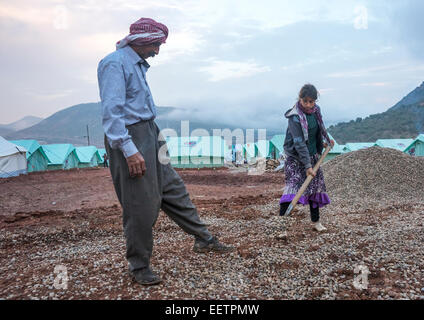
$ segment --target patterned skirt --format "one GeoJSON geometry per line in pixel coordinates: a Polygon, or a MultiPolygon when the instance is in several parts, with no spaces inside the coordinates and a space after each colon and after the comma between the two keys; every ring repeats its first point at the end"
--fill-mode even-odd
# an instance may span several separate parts
{"type": "MultiPolygon", "coordinates": [[[[285,166],[284,170],[285,174],[285,186],[283,194],[280,200],[280,203],[291,202],[306,179],[306,170],[300,161],[292,157],[286,157],[285,166]]],[[[311,200],[313,208],[322,207],[330,203],[330,198],[326,192],[326,188],[324,180],[324,176],[321,168],[319,168],[316,175],[300,198],[298,202],[304,205],[308,205],[311,200]]],[[[320,156],[316,154],[311,158],[312,168],[318,161],[320,156]]]]}

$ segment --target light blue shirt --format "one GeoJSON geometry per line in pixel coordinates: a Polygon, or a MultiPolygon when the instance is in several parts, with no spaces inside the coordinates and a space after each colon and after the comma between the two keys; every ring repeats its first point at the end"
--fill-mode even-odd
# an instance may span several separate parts
{"type": "Polygon", "coordinates": [[[150,89],[146,80],[146,73],[150,65],[142,58],[128,45],[108,55],[100,61],[97,72],[102,109],[102,122],[104,131],[110,146],[114,149],[120,148],[126,158],[138,152],[138,151],[129,134],[126,126],[136,123],[142,120],[150,120],[155,118],[157,114],[156,107],[153,101],[150,89]]]}

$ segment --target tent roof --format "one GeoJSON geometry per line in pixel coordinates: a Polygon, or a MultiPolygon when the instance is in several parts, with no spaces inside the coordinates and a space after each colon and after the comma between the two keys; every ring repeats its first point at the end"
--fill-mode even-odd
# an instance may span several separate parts
{"type": "Polygon", "coordinates": [[[281,152],[284,148],[284,143],[286,135],[284,134],[280,134],[282,135],[275,135],[271,138],[270,142],[281,152]]]}
{"type": "Polygon", "coordinates": [[[261,144],[266,144],[264,145],[268,146],[270,145],[270,141],[268,140],[262,140],[258,141],[254,144],[257,146],[259,146],[261,144]]]}
{"type": "Polygon", "coordinates": [[[106,149],[104,148],[99,148],[101,149],[97,149],[99,154],[103,160],[103,156],[106,152],[106,149]]]}
{"type": "MultiPolygon", "coordinates": [[[[46,155],[48,159],[49,164],[59,165],[64,163],[66,159],[69,155],[71,153],[75,150],[75,147],[71,144],[52,144],[48,145],[43,145],[41,146],[46,155]]],[[[77,157],[78,159],[78,155],[75,153],[77,157]]]]}
{"type": "Polygon", "coordinates": [[[97,160],[100,160],[100,155],[96,147],[94,146],[83,146],[79,147],[76,147],[75,150],[80,162],[83,163],[90,163],[94,155],[98,156],[97,157],[97,160]]]}
{"type": "Polygon", "coordinates": [[[335,153],[339,154],[347,152],[345,150],[346,146],[344,145],[335,144],[333,148],[330,150],[329,154],[335,154],[335,153]]]}
{"type": "Polygon", "coordinates": [[[406,151],[410,149],[416,142],[420,141],[424,143],[424,134],[419,134],[416,139],[415,139],[406,147],[404,151],[406,151]]]}
{"type": "Polygon", "coordinates": [[[248,153],[250,156],[254,157],[255,155],[255,149],[257,148],[255,143],[247,143],[243,145],[243,148],[247,154],[248,153]]]}
{"type": "Polygon", "coordinates": [[[224,149],[225,143],[224,139],[220,136],[192,136],[188,137],[167,137],[166,139],[169,155],[172,157],[180,156],[184,157],[193,156],[203,156],[224,157],[224,149]]]}
{"type": "Polygon", "coordinates": [[[350,151],[356,151],[362,149],[368,148],[374,146],[374,143],[346,143],[345,148],[346,148],[350,151]]]}
{"type": "Polygon", "coordinates": [[[415,140],[411,139],[380,139],[376,141],[375,146],[378,146],[388,148],[396,149],[402,151],[403,151],[415,140]]]}
{"type": "Polygon", "coordinates": [[[27,149],[21,146],[15,144],[6,140],[2,137],[0,135],[0,156],[7,156],[22,152],[27,152],[27,149]]]}
{"type": "Polygon", "coordinates": [[[99,148],[101,149],[97,149],[100,157],[100,159],[99,163],[103,163],[104,161],[104,157],[103,159],[104,154],[106,154],[107,153],[105,148],[99,148]]]}
{"type": "Polygon", "coordinates": [[[264,156],[269,156],[271,148],[271,145],[269,140],[261,140],[255,143],[255,147],[257,148],[258,152],[259,155],[264,156]],[[267,153],[265,154],[261,153],[263,152],[267,153]],[[264,149],[266,150],[263,150],[264,149]]]}
{"type": "Polygon", "coordinates": [[[33,155],[38,149],[47,160],[47,157],[40,145],[36,140],[11,140],[10,142],[23,147],[28,151],[26,155],[26,157],[27,159],[33,155]]]}

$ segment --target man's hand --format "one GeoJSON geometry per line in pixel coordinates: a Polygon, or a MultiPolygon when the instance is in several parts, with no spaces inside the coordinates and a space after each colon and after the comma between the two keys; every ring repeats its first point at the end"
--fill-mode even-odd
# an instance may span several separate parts
{"type": "Polygon", "coordinates": [[[317,176],[316,175],[313,171],[313,169],[312,168],[308,168],[306,171],[306,174],[307,176],[310,175],[313,177],[317,176]]]}
{"type": "Polygon", "coordinates": [[[145,161],[144,159],[138,151],[137,153],[127,158],[126,158],[129,169],[129,173],[132,178],[138,177],[142,177],[145,173],[146,169],[145,161]]]}

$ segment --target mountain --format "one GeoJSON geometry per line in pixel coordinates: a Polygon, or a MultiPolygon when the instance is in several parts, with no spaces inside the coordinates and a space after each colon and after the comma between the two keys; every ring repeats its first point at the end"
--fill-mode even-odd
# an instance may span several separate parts
{"type": "Polygon", "coordinates": [[[42,118],[31,116],[27,116],[23,118],[10,124],[4,125],[5,124],[0,124],[0,135],[4,135],[9,134],[12,132],[22,130],[26,128],[30,127],[38,123],[43,120],[42,118]]]}
{"type": "MultiPolygon", "coordinates": [[[[87,145],[87,125],[88,125],[90,145],[94,145],[100,148],[104,148],[104,136],[101,121],[101,103],[86,103],[73,106],[62,110],[43,120],[37,124],[19,131],[9,133],[4,136],[7,140],[28,139],[35,139],[41,144],[64,143],[71,143],[76,146],[87,145]]],[[[189,129],[191,133],[195,129],[205,129],[212,135],[212,129],[223,129],[227,128],[233,130],[237,128],[230,126],[217,120],[207,119],[202,121],[187,119],[181,119],[175,120],[173,113],[181,109],[173,107],[157,107],[158,113],[156,121],[160,129],[169,128],[175,130],[179,136],[181,133],[181,120],[189,120],[189,129]]],[[[273,130],[267,130],[267,138],[269,139],[274,135],[281,132],[273,130]]]]}
{"type": "Polygon", "coordinates": [[[6,136],[6,135],[11,133],[12,132],[14,131],[12,130],[7,128],[6,126],[0,125],[0,136],[6,136]]]}
{"type": "Polygon", "coordinates": [[[424,102],[424,81],[421,85],[411,92],[406,96],[399,102],[394,106],[390,108],[395,110],[404,107],[402,106],[418,105],[424,102]]]}
{"type": "Polygon", "coordinates": [[[364,119],[358,118],[349,122],[345,122],[330,126],[328,130],[333,136],[339,144],[344,144],[348,142],[374,142],[379,139],[415,138],[420,133],[424,133],[424,81],[421,85],[411,92],[395,105],[385,112],[368,116],[364,119]]]}

